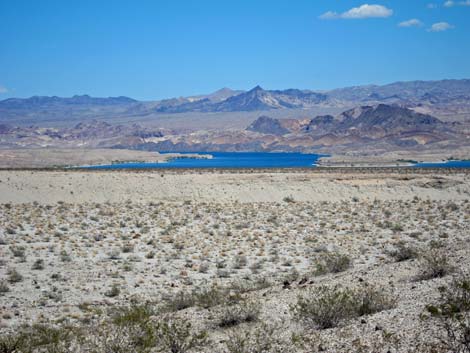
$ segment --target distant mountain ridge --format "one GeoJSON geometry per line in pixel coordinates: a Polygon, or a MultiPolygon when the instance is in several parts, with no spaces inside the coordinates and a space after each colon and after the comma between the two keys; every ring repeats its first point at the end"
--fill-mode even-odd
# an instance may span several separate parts
{"type": "Polygon", "coordinates": [[[377,104],[356,107],[335,115],[320,115],[307,119],[285,119],[261,115],[242,130],[229,129],[181,133],[156,127],[152,128],[134,124],[118,125],[99,120],[82,122],[68,128],[17,127],[0,123],[0,148],[20,148],[63,147],[118,148],[157,151],[189,152],[206,151],[300,151],[305,152],[320,151],[325,152],[341,149],[361,150],[367,147],[374,151],[379,150],[438,148],[451,148],[470,144],[470,126],[459,123],[444,122],[432,115],[420,113],[398,105],[377,104]]]}
{"type": "Polygon", "coordinates": [[[327,113],[332,109],[341,110],[359,106],[383,104],[398,105],[415,110],[422,113],[440,116],[460,117],[459,119],[470,119],[470,79],[457,80],[398,82],[382,86],[374,85],[359,86],[323,91],[293,89],[279,90],[266,90],[259,86],[247,91],[240,91],[224,88],[211,94],[174,98],[157,101],[145,102],[126,97],[95,98],[87,95],[75,96],[69,98],[36,96],[24,99],[12,98],[0,101],[0,122],[11,122],[20,119],[29,123],[39,123],[44,120],[53,121],[68,119],[79,121],[86,119],[106,119],[136,117],[156,117],[166,114],[197,113],[266,112],[271,111],[314,110],[327,113]]]}
{"type": "Polygon", "coordinates": [[[16,98],[11,98],[1,101],[0,102],[0,107],[3,108],[21,109],[30,108],[42,108],[61,105],[123,105],[136,103],[139,101],[123,96],[118,97],[98,98],[92,97],[88,95],[76,95],[69,98],[65,98],[54,96],[34,96],[26,99],[16,98]]]}

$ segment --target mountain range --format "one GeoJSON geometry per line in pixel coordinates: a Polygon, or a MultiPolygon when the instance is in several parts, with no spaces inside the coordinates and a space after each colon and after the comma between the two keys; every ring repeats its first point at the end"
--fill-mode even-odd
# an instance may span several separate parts
{"type": "Polygon", "coordinates": [[[68,98],[50,97],[13,98],[0,101],[0,149],[27,148],[119,148],[140,150],[182,152],[215,151],[289,151],[339,153],[357,152],[375,154],[399,150],[415,151],[442,150],[455,151],[470,148],[470,80],[445,80],[441,81],[419,81],[398,83],[382,86],[360,86],[327,91],[317,91],[293,89],[281,90],[266,90],[258,86],[248,91],[236,91],[224,88],[211,94],[176,98],[160,101],[144,102],[125,97],[96,98],[85,95],[68,98]]]}
{"type": "Polygon", "coordinates": [[[169,114],[194,113],[213,113],[277,111],[283,111],[282,115],[288,115],[293,111],[302,111],[313,109],[320,113],[329,109],[345,109],[363,105],[396,104],[424,113],[432,114],[444,120],[463,120],[470,119],[470,79],[458,80],[399,82],[381,86],[374,85],[350,87],[326,91],[320,91],[293,89],[279,90],[266,90],[259,86],[247,91],[235,91],[228,88],[224,88],[211,94],[145,102],[126,97],[95,98],[87,95],[75,96],[68,98],[36,96],[24,99],[12,98],[0,101],[0,122],[9,122],[35,124],[40,124],[45,121],[69,120],[78,121],[89,119],[105,119],[111,121],[115,119],[150,119],[169,114]]]}

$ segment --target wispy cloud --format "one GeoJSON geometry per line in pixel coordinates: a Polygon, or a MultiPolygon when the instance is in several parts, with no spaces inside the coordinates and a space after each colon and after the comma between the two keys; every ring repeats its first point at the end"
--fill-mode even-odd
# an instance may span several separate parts
{"type": "Polygon", "coordinates": [[[338,13],[333,11],[329,11],[320,16],[321,19],[355,19],[378,18],[384,18],[389,17],[393,15],[393,10],[381,5],[374,5],[364,4],[360,6],[342,13],[338,13]]]}
{"type": "Polygon", "coordinates": [[[3,94],[8,92],[8,89],[4,86],[0,85],[0,94],[3,94]]]}
{"type": "Polygon", "coordinates": [[[428,3],[427,6],[428,9],[434,9],[438,8],[438,5],[434,3],[428,3]]]}
{"type": "Polygon", "coordinates": [[[454,28],[454,26],[446,22],[440,22],[432,25],[428,30],[430,32],[441,32],[449,30],[454,28]]]}
{"type": "Polygon", "coordinates": [[[470,0],[463,0],[457,1],[453,0],[449,0],[444,3],[445,8],[446,7],[463,6],[470,6],[470,0]]]}
{"type": "Polygon", "coordinates": [[[398,26],[401,27],[419,27],[423,26],[423,22],[422,22],[418,19],[409,19],[411,20],[404,21],[399,23],[398,26]]]}

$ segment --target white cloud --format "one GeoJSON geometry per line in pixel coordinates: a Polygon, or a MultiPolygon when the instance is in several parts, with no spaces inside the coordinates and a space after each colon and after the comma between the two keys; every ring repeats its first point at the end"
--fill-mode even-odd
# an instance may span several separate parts
{"type": "Polygon", "coordinates": [[[399,27],[418,27],[423,26],[423,23],[418,19],[409,19],[411,20],[404,21],[398,24],[399,27]]]}
{"type": "Polygon", "coordinates": [[[454,28],[454,26],[446,22],[440,22],[432,25],[431,28],[428,29],[429,32],[441,32],[446,31],[450,29],[454,28]]]}
{"type": "Polygon", "coordinates": [[[393,10],[381,5],[374,5],[364,4],[360,6],[342,13],[332,12],[334,11],[329,11],[320,16],[321,19],[354,19],[377,18],[384,18],[389,17],[393,14],[393,10]]]}
{"type": "Polygon", "coordinates": [[[445,8],[446,7],[463,6],[470,6],[470,0],[463,0],[459,1],[449,0],[444,3],[445,8]]]}
{"type": "Polygon", "coordinates": [[[0,85],[0,94],[3,94],[8,92],[8,89],[5,87],[0,85]]]}
{"type": "Polygon", "coordinates": [[[437,4],[433,3],[429,3],[428,5],[427,3],[427,8],[430,9],[435,9],[439,6],[437,4]]]}

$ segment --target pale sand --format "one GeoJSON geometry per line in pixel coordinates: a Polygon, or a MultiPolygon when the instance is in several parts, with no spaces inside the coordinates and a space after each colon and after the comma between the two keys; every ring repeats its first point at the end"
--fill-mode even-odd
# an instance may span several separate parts
{"type": "MultiPolygon", "coordinates": [[[[171,158],[178,157],[182,155],[177,153],[163,154],[156,152],[138,151],[118,149],[56,149],[42,148],[40,149],[12,149],[0,150],[0,168],[45,168],[71,166],[96,165],[107,165],[116,162],[164,162],[171,158]]],[[[206,154],[203,158],[209,158],[206,154]]],[[[195,154],[190,156],[197,156],[195,154]]]]}
{"type": "Polygon", "coordinates": [[[460,200],[468,198],[470,191],[470,175],[464,171],[449,173],[443,171],[436,174],[407,172],[396,169],[394,173],[376,172],[366,173],[352,172],[345,174],[338,173],[298,172],[265,173],[227,172],[189,172],[183,173],[164,171],[143,171],[139,172],[125,171],[118,172],[108,171],[0,171],[0,203],[17,203],[36,202],[48,204],[60,201],[71,203],[96,202],[121,202],[129,200],[144,203],[162,201],[197,201],[224,202],[228,201],[251,202],[279,202],[288,196],[298,201],[329,201],[348,200],[355,198],[362,200],[389,200],[410,199],[414,197],[427,198],[438,200],[460,200]]]}
{"type": "MultiPolygon", "coordinates": [[[[209,288],[213,285],[236,288],[240,282],[257,289],[243,294],[260,309],[260,321],[241,324],[232,329],[257,330],[263,322],[278,325],[276,335],[286,341],[285,346],[291,348],[290,335],[301,333],[322,341],[327,352],[343,352],[355,342],[380,343],[380,332],[388,332],[401,340],[399,347],[391,352],[406,352],[405,348],[436,336],[437,329],[432,322],[421,320],[426,305],[435,303],[439,295],[439,288],[448,284],[452,276],[422,281],[416,281],[422,266],[420,258],[396,263],[390,252],[403,241],[423,253],[438,246],[458,273],[468,273],[470,266],[469,222],[470,218],[470,174],[466,171],[392,169],[388,171],[375,169],[332,171],[285,171],[281,172],[215,171],[0,171],[0,282],[9,289],[0,294],[0,334],[14,331],[22,324],[40,323],[49,325],[61,322],[80,326],[89,321],[91,333],[114,307],[147,302],[163,305],[176,298],[175,294],[209,288]],[[391,293],[397,304],[393,308],[342,323],[338,328],[304,332],[289,310],[299,295],[304,296],[319,286],[339,284],[350,287],[363,286],[365,282],[391,293]],[[317,276],[313,273],[326,253],[348,254],[352,266],[344,272],[317,276]],[[121,293],[112,298],[107,293],[115,284],[121,293]],[[11,281],[11,269],[23,276],[21,281],[11,281]],[[36,261],[41,261],[43,268],[35,268],[36,261]]],[[[226,307],[222,304],[209,309],[193,306],[174,314],[189,318],[194,327],[207,329],[211,342],[199,352],[222,352],[231,330],[216,326],[226,307]]],[[[382,350],[365,350],[361,352],[388,352],[386,345],[382,350]]],[[[315,350],[297,350],[304,353],[315,350]]]]}

